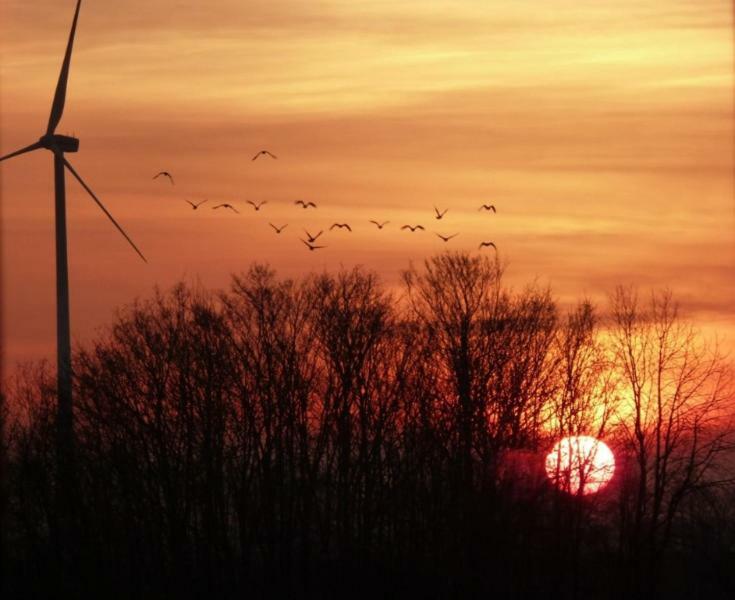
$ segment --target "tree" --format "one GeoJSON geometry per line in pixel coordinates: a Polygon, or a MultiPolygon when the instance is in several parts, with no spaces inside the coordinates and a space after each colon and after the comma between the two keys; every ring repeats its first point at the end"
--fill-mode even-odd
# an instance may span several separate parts
{"type": "MultiPolygon", "coordinates": [[[[673,591],[655,583],[671,580],[679,596],[729,597],[727,569],[735,530],[728,502],[735,489],[727,453],[733,433],[729,366],[678,315],[669,294],[658,294],[643,309],[630,290],[618,290],[609,321],[599,320],[589,302],[581,302],[561,319],[550,291],[533,285],[515,292],[504,287],[498,262],[467,254],[445,254],[406,274],[405,303],[388,293],[373,274],[358,268],[288,280],[261,264],[233,277],[230,290],[213,293],[182,284],[125,308],[99,337],[74,353],[81,547],[79,571],[87,574],[80,593],[96,597],[243,597],[374,597],[404,589],[419,597],[601,597],[673,591]],[[543,463],[552,442],[577,434],[603,438],[615,451],[616,475],[597,495],[572,494],[549,483],[543,463]]],[[[61,475],[56,471],[53,374],[43,365],[19,371],[9,393],[6,429],[8,494],[4,584],[11,595],[50,595],[62,563],[54,554],[54,489],[61,475]]]]}
{"type": "Polygon", "coordinates": [[[620,489],[620,530],[623,554],[630,564],[639,566],[634,572],[634,586],[646,585],[651,593],[656,593],[663,560],[672,548],[672,533],[684,501],[699,490],[720,486],[732,480],[732,475],[721,476],[722,460],[727,449],[731,448],[733,431],[727,410],[733,391],[730,371],[718,350],[704,341],[694,327],[681,319],[670,292],[653,293],[647,306],[642,307],[634,290],[618,287],[612,299],[612,323],[610,332],[614,362],[620,378],[622,401],[616,420],[620,456],[624,462],[622,470],[626,475],[620,489]]]}

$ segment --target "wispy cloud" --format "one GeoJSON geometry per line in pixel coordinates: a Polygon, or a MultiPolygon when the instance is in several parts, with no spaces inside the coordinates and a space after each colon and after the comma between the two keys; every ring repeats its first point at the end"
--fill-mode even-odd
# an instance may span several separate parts
{"type": "MultiPolygon", "coordinates": [[[[214,2],[133,0],[116,3],[84,3],[62,130],[78,134],[83,142],[74,163],[152,256],[152,266],[144,272],[70,183],[71,273],[87,273],[74,288],[75,329],[81,336],[106,319],[114,305],[187,271],[206,273],[207,283],[222,285],[228,273],[257,258],[294,273],[352,261],[375,266],[389,278],[410,260],[441,249],[434,240],[386,235],[375,248],[369,230],[339,241],[336,252],[315,259],[276,242],[251,214],[236,222],[182,212],[184,196],[223,200],[266,199],[277,216],[301,224],[289,210],[292,198],[304,196],[320,200],[325,210],[308,218],[328,219],[327,212],[362,222],[374,217],[431,221],[432,205],[451,206],[448,222],[462,230],[457,246],[476,249],[476,239],[492,237],[511,260],[511,275],[548,277],[566,298],[580,293],[601,295],[621,277],[647,284],[668,282],[692,304],[726,316],[733,301],[732,116],[732,17],[729,3],[713,0],[629,0],[583,3],[570,0],[326,2],[218,0],[214,2]],[[91,274],[102,276],[103,255],[121,261],[102,298],[91,274]],[[151,186],[150,175],[165,166],[177,175],[177,187],[151,186]],[[253,150],[270,147],[282,158],[275,164],[249,162],[253,150]],[[500,209],[496,219],[480,219],[475,206],[492,199],[500,209]]],[[[71,13],[71,2],[10,0],[2,3],[0,71],[4,149],[29,142],[45,124],[71,13]]],[[[44,238],[50,223],[50,168],[47,157],[29,157],[2,168],[5,247],[8,338],[33,344],[54,332],[31,327],[31,320],[53,311],[51,246],[26,240],[44,238]]]]}

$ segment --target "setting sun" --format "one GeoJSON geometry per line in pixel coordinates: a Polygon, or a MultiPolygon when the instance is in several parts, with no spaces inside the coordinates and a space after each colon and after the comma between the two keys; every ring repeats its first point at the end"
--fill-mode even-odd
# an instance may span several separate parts
{"type": "Polygon", "coordinates": [[[546,472],[550,480],[561,489],[575,495],[580,492],[585,495],[595,493],[607,486],[613,476],[615,469],[615,462],[613,454],[609,447],[603,442],[593,437],[587,436],[576,436],[564,438],[557,442],[546,458],[546,472]]]}

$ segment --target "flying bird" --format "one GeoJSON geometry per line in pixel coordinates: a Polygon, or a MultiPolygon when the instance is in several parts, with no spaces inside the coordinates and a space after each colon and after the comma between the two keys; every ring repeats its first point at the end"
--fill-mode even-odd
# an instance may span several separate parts
{"type": "Polygon", "coordinates": [[[191,205],[193,210],[195,210],[204,203],[208,201],[208,199],[206,199],[196,204],[187,199],[185,199],[186,202],[191,205]]]}
{"type": "Polygon", "coordinates": [[[443,217],[449,209],[445,209],[445,210],[440,212],[435,206],[434,208],[436,215],[436,219],[439,220],[443,218],[443,217]]]}
{"type": "Polygon", "coordinates": [[[255,211],[259,211],[262,206],[268,202],[266,201],[261,201],[260,203],[256,203],[252,201],[248,200],[247,203],[253,206],[255,210],[255,211]]]}
{"type": "Polygon", "coordinates": [[[492,205],[483,204],[478,210],[482,210],[491,211],[496,214],[496,206],[492,205]]]}
{"type": "Polygon", "coordinates": [[[326,246],[317,246],[312,244],[312,243],[304,241],[305,240],[299,240],[301,241],[307,246],[310,251],[314,251],[314,250],[326,248],[326,246]]]}
{"type": "Polygon", "coordinates": [[[342,229],[346,229],[351,232],[352,232],[352,230],[348,223],[335,223],[330,226],[330,231],[336,227],[342,229]]]}
{"type": "Polygon", "coordinates": [[[279,234],[289,225],[287,224],[286,224],[280,227],[280,228],[276,226],[271,223],[268,224],[274,229],[277,234],[279,234]]]}
{"type": "Polygon", "coordinates": [[[322,235],[323,231],[324,230],[321,230],[314,236],[310,234],[307,230],[304,230],[310,243],[314,242],[322,235]]]}
{"type": "Polygon", "coordinates": [[[485,241],[481,242],[478,248],[478,249],[482,249],[484,247],[493,247],[497,252],[497,248],[496,246],[493,242],[489,241],[485,241]]]}
{"type": "Polygon", "coordinates": [[[276,156],[267,150],[262,150],[258,152],[257,152],[255,156],[252,159],[252,161],[255,161],[258,157],[262,155],[265,156],[269,156],[273,159],[277,159],[277,156],[276,156]]]}
{"type": "Polygon", "coordinates": [[[167,177],[170,181],[173,186],[174,184],[174,180],[172,176],[169,172],[165,171],[161,171],[153,177],[154,180],[161,176],[167,177]]]}
{"type": "Polygon", "coordinates": [[[239,211],[234,207],[231,204],[225,203],[212,207],[214,211],[215,210],[219,208],[227,208],[233,210],[234,212],[239,214],[239,211]]]}
{"type": "Polygon", "coordinates": [[[417,229],[420,230],[424,231],[425,229],[423,226],[419,225],[412,226],[408,225],[405,225],[401,227],[401,231],[407,229],[414,233],[417,229]]]}
{"type": "Polygon", "coordinates": [[[447,242],[458,235],[458,233],[454,234],[450,236],[444,236],[440,234],[435,232],[437,236],[441,239],[446,243],[447,242]]]}
{"type": "Polygon", "coordinates": [[[317,208],[317,206],[314,202],[308,201],[310,202],[306,202],[302,200],[297,200],[293,203],[296,205],[300,205],[305,209],[306,209],[310,206],[316,208],[317,208]]]}
{"type": "Polygon", "coordinates": [[[370,220],[369,222],[372,223],[377,226],[378,229],[383,229],[384,226],[389,223],[389,221],[385,221],[381,223],[378,222],[374,220],[370,220]]]}

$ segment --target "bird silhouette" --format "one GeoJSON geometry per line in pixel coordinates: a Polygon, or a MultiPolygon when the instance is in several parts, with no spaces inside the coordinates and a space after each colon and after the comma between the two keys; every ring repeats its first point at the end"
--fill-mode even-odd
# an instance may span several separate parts
{"type": "Polygon", "coordinates": [[[317,206],[314,202],[308,201],[310,202],[306,202],[302,200],[297,200],[293,203],[296,205],[300,205],[305,209],[306,209],[310,206],[316,208],[317,208],[317,206]]]}
{"type": "Polygon", "coordinates": [[[383,229],[384,226],[389,223],[389,221],[385,221],[381,223],[378,222],[374,220],[370,220],[369,222],[372,223],[377,226],[378,229],[383,229]]]}
{"type": "Polygon", "coordinates": [[[161,176],[167,177],[170,181],[173,186],[174,184],[174,180],[172,176],[169,172],[165,171],[161,171],[153,177],[154,180],[161,176]]]}
{"type": "Polygon", "coordinates": [[[482,204],[478,210],[482,210],[491,211],[496,214],[496,207],[493,205],[482,204]]]}
{"type": "Polygon", "coordinates": [[[274,229],[277,234],[279,234],[289,225],[287,224],[286,224],[280,227],[280,228],[276,226],[271,223],[268,224],[274,229]]]}
{"type": "Polygon", "coordinates": [[[401,226],[401,230],[409,229],[411,232],[415,232],[416,230],[420,230],[424,231],[425,229],[423,226],[419,225],[412,226],[408,225],[401,226]]]}
{"type": "Polygon", "coordinates": [[[326,246],[318,246],[314,245],[311,243],[304,240],[299,240],[301,241],[307,246],[310,251],[326,248],[326,246]]]}
{"type": "Polygon", "coordinates": [[[330,231],[336,227],[342,229],[346,229],[351,232],[352,232],[352,230],[348,223],[335,223],[330,226],[330,231]]]}
{"type": "Polygon", "coordinates": [[[436,235],[446,243],[447,242],[458,235],[458,233],[448,236],[444,236],[440,234],[435,232],[436,235]]]}
{"type": "Polygon", "coordinates": [[[435,206],[434,208],[436,215],[436,219],[439,220],[443,218],[443,217],[449,209],[445,209],[445,210],[440,212],[435,206]]]}
{"type": "Polygon", "coordinates": [[[212,207],[214,211],[215,210],[219,208],[227,208],[233,210],[234,212],[239,214],[239,211],[234,207],[231,204],[225,203],[212,207]]]}
{"type": "Polygon", "coordinates": [[[496,246],[493,242],[489,241],[485,241],[481,242],[478,248],[478,249],[482,249],[484,247],[493,247],[497,252],[497,248],[496,246]]]}
{"type": "Polygon", "coordinates": [[[323,234],[323,230],[321,230],[314,236],[310,234],[307,230],[304,230],[310,243],[314,242],[323,234]]]}
{"type": "Polygon", "coordinates": [[[248,200],[247,203],[253,206],[255,210],[255,211],[259,211],[262,206],[268,202],[266,201],[261,201],[260,203],[256,203],[252,201],[248,200]]]}
{"type": "Polygon", "coordinates": [[[262,155],[265,156],[269,156],[273,159],[277,159],[277,156],[276,156],[267,150],[260,150],[252,159],[252,161],[254,161],[259,157],[262,155]]]}
{"type": "Polygon", "coordinates": [[[187,199],[185,199],[186,202],[191,205],[193,210],[195,210],[204,203],[208,201],[208,199],[206,199],[196,204],[187,199]]]}

